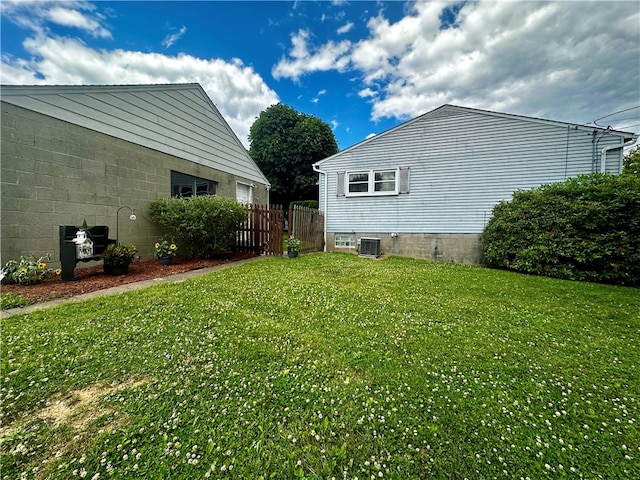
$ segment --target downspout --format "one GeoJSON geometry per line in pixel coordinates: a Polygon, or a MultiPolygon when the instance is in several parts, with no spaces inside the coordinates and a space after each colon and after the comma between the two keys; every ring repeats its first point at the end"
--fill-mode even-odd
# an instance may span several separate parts
{"type": "MultiPolygon", "coordinates": [[[[601,151],[600,172],[602,173],[606,173],[606,156],[608,151],[621,148],[621,146],[607,146],[609,147],[604,147],[601,151]]],[[[622,162],[621,165],[622,167],[622,162]]]]}
{"type": "Polygon", "coordinates": [[[324,247],[323,251],[326,252],[327,250],[327,222],[328,214],[327,216],[328,206],[328,176],[327,172],[322,170],[314,163],[312,166],[314,172],[324,175],[324,199],[323,203],[324,207],[324,220],[323,233],[324,247]]]}
{"type": "Polygon", "coordinates": [[[592,167],[591,171],[592,173],[596,171],[596,140],[597,130],[594,129],[592,133],[592,167]]]}

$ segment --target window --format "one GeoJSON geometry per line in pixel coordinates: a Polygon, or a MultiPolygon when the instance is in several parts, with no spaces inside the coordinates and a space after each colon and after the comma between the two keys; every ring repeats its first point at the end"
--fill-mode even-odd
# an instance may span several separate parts
{"type": "Polygon", "coordinates": [[[347,196],[368,195],[392,195],[398,193],[397,174],[397,170],[382,170],[384,171],[350,172],[347,173],[347,196]]]}
{"type": "Polygon", "coordinates": [[[216,193],[217,182],[185,174],[179,172],[171,171],[171,195],[175,197],[187,197],[205,195],[215,195],[216,193]]]}
{"type": "Polygon", "coordinates": [[[348,192],[353,194],[354,193],[367,193],[369,189],[369,172],[361,172],[359,173],[350,173],[348,176],[348,192]]]}
{"type": "Polygon", "coordinates": [[[239,203],[246,204],[251,204],[253,200],[253,194],[252,190],[253,184],[249,185],[244,183],[238,182],[236,184],[236,199],[239,203]]]}
{"type": "Polygon", "coordinates": [[[396,184],[396,171],[390,171],[386,172],[374,172],[374,192],[391,192],[395,193],[397,189],[396,184]]]}
{"type": "Polygon", "coordinates": [[[400,167],[396,169],[347,172],[337,172],[336,194],[338,197],[351,196],[372,196],[409,194],[410,190],[410,167],[400,167]]]}
{"type": "Polygon", "coordinates": [[[335,233],[335,247],[340,248],[351,248],[356,246],[355,234],[351,233],[335,233]]]}

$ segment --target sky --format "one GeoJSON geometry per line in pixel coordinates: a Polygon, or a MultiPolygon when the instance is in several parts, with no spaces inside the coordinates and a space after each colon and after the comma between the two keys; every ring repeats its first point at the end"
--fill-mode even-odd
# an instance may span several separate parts
{"type": "Polygon", "coordinates": [[[51,1],[1,0],[1,55],[0,84],[37,85],[175,83],[200,83],[247,149],[249,129],[260,113],[279,101],[302,113],[314,115],[330,125],[341,150],[445,104],[449,104],[640,133],[640,9],[637,1],[568,1],[536,2],[517,1],[437,2],[415,1],[232,1],[51,1]]]}

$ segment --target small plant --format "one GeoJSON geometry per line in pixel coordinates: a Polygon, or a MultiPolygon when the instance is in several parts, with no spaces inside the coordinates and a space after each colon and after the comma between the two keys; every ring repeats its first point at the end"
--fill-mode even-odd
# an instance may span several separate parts
{"type": "Polygon", "coordinates": [[[109,244],[103,254],[104,266],[113,267],[129,265],[135,258],[137,254],[137,246],[130,244],[109,244]]]}
{"type": "Polygon", "coordinates": [[[33,256],[21,256],[19,261],[13,260],[8,261],[1,271],[0,277],[3,282],[12,283],[16,283],[22,285],[28,285],[40,283],[49,274],[54,273],[59,274],[60,270],[54,270],[47,267],[46,260],[51,260],[51,255],[48,254],[37,259],[33,256]]]}
{"type": "Polygon", "coordinates": [[[301,245],[301,241],[297,238],[293,236],[290,236],[287,240],[287,248],[289,252],[299,252],[301,245]]]}
{"type": "Polygon", "coordinates": [[[175,255],[177,251],[177,247],[175,243],[160,238],[160,242],[155,243],[155,249],[154,256],[158,258],[171,258],[175,255]]]}

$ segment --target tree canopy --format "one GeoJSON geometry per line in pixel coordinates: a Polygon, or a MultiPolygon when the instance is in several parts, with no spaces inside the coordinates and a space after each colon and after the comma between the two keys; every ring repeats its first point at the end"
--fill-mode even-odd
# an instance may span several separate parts
{"type": "Polygon", "coordinates": [[[636,146],[635,148],[631,150],[624,156],[623,169],[623,174],[640,175],[640,146],[636,146]]]}
{"type": "Polygon", "coordinates": [[[292,201],[317,199],[318,194],[317,183],[317,175],[312,168],[312,164],[338,152],[337,142],[329,125],[317,117],[298,112],[289,106],[280,103],[271,106],[262,112],[251,127],[249,136],[250,146],[250,155],[271,183],[271,202],[287,205],[292,201]]]}

